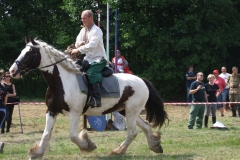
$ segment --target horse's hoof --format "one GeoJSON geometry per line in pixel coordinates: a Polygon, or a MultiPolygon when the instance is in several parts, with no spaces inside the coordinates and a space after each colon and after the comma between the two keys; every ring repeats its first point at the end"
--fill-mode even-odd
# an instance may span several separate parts
{"type": "Polygon", "coordinates": [[[34,144],[36,145],[30,149],[29,149],[28,153],[29,159],[33,159],[32,158],[34,159],[35,158],[42,158],[44,153],[38,151],[39,147],[38,144],[34,144]]]}
{"type": "Polygon", "coordinates": [[[161,145],[158,146],[154,148],[149,148],[156,153],[163,153],[163,149],[161,145]]]}
{"type": "Polygon", "coordinates": [[[112,155],[124,155],[126,151],[127,148],[122,146],[121,148],[120,146],[114,150],[109,154],[112,155]]]}

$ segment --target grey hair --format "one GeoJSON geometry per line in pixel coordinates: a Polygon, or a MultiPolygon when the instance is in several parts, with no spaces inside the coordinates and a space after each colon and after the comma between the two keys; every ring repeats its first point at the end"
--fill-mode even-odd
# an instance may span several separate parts
{"type": "Polygon", "coordinates": [[[94,15],[94,13],[90,10],[85,10],[81,13],[84,14],[82,13],[86,13],[88,17],[93,17],[94,15]]]}

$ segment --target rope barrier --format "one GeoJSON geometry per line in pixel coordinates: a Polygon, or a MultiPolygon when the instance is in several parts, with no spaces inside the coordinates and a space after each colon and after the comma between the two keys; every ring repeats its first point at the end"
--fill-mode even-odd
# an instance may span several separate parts
{"type": "Polygon", "coordinates": [[[184,105],[199,104],[208,104],[206,105],[211,104],[240,104],[240,102],[207,102],[209,103],[203,102],[199,102],[189,103],[185,102],[187,103],[177,102],[166,102],[163,104],[168,105],[184,105]]]}
{"type": "Polygon", "coordinates": [[[14,102],[10,103],[6,103],[9,104],[15,104],[18,105],[16,104],[27,105],[44,105],[47,103],[43,102],[14,102]]]}
{"type": "MultiPolygon", "coordinates": [[[[165,105],[184,105],[199,104],[240,104],[240,102],[207,102],[209,103],[203,102],[193,102],[195,103],[189,102],[190,103],[186,102],[164,102],[165,105]]],[[[44,102],[14,102],[10,103],[6,103],[9,104],[16,104],[16,105],[20,103],[22,105],[46,105],[46,103],[44,102]]]]}
{"type": "MultiPolygon", "coordinates": [[[[240,102],[208,102],[210,103],[203,102],[187,103],[183,102],[185,103],[181,102],[165,102],[164,105],[184,105],[199,104],[239,104],[240,102]]],[[[18,105],[18,109],[20,121],[20,125],[22,133],[23,134],[22,120],[20,110],[20,104],[23,105],[46,105],[46,103],[44,102],[11,102],[13,103],[8,103],[6,104],[11,104],[18,105]]]]}

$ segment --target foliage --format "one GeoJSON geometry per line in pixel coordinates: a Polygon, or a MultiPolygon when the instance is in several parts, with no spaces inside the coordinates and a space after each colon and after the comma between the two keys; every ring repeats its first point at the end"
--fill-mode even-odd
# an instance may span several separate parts
{"type": "MultiPolygon", "coordinates": [[[[219,69],[224,65],[230,70],[233,65],[239,66],[240,38],[236,35],[239,35],[240,21],[239,15],[240,7],[240,2],[236,0],[227,1],[223,0],[202,1],[190,0],[122,0],[123,1],[110,0],[98,1],[98,6],[101,10],[101,27],[105,36],[106,32],[106,3],[110,3],[110,57],[114,57],[114,48],[115,10],[118,9],[118,38],[118,47],[129,62],[130,68],[136,75],[147,78],[153,82],[153,83],[161,93],[165,100],[178,100],[183,98],[185,91],[185,84],[184,73],[189,65],[194,65],[195,71],[202,71],[207,75],[214,69],[219,69]]],[[[59,1],[55,0],[47,1],[32,0],[26,1],[0,0],[0,11],[2,16],[0,20],[1,37],[0,42],[0,67],[6,69],[12,64],[14,60],[19,54],[24,45],[23,36],[30,35],[43,40],[59,49],[64,50],[66,46],[74,42],[79,31],[80,21],[79,17],[82,10],[87,9],[91,9],[96,15],[97,7],[93,5],[93,0],[65,0],[59,1]]],[[[38,84],[45,85],[42,78],[35,78],[40,74],[35,72],[33,79],[34,83],[38,84]]],[[[23,94],[28,97],[28,92],[23,94]]],[[[95,18],[95,22],[97,22],[97,15],[95,18]]]]}
{"type": "Polygon", "coordinates": [[[235,35],[239,34],[239,15],[237,10],[233,8],[234,3],[230,1],[219,0],[209,1],[192,1],[186,0],[156,1],[140,1],[134,0],[128,1],[118,1],[117,7],[119,8],[119,38],[120,48],[126,56],[130,63],[133,72],[142,76],[149,78],[161,92],[164,97],[170,99],[176,99],[184,87],[184,73],[189,65],[195,65],[195,71],[202,71],[208,74],[214,69],[219,69],[223,65],[227,65],[228,68],[236,65],[227,60],[230,48],[239,46],[239,39],[235,35]]]}

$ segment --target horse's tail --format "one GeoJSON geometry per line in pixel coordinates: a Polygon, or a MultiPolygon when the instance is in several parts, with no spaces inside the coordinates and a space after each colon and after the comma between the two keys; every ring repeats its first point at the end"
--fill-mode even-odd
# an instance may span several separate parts
{"type": "Polygon", "coordinates": [[[144,78],[141,79],[145,82],[149,90],[149,97],[145,106],[146,114],[146,120],[147,120],[151,123],[152,123],[154,128],[158,127],[161,128],[165,121],[166,120],[168,120],[169,121],[167,113],[164,109],[164,104],[160,96],[160,95],[156,89],[152,84],[151,82],[144,78]]]}

